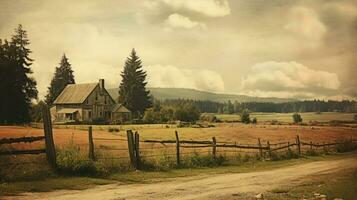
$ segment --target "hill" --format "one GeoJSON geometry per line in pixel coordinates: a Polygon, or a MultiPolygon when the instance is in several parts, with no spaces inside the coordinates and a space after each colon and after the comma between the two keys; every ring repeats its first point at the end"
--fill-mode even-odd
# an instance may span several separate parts
{"type": "MultiPolygon", "coordinates": [[[[229,100],[233,102],[235,101],[242,102],[272,102],[276,103],[296,101],[296,99],[276,98],[271,98],[253,97],[244,95],[228,94],[222,94],[191,89],[179,88],[148,88],[153,96],[157,99],[163,100],[166,99],[182,99],[203,100],[207,100],[219,102],[226,102],[229,100]]],[[[107,89],[111,96],[116,100],[118,96],[118,88],[113,88],[111,89],[107,89]]]]}

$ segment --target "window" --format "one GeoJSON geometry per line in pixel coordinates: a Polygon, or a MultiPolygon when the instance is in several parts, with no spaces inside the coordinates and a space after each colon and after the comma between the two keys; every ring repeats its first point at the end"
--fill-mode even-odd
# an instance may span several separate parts
{"type": "Polygon", "coordinates": [[[104,96],[104,104],[107,104],[107,96],[104,96]]]}
{"type": "Polygon", "coordinates": [[[88,118],[91,119],[92,115],[91,111],[88,111],[88,118]]]}

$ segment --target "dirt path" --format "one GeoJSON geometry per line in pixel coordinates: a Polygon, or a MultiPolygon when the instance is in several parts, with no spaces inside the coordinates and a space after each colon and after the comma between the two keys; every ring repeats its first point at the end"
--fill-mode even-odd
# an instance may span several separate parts
{"type": "Polygon", "coordinates": [[[14,199],[35,199],[66,200],[79,199],[94,200],[101,199],[110,200],[153,199],[181,199],[185,200],[192,199],[239,199],[238,195],[243,193],[252,195],[284,186],[297,184],[303,182],[304,178],[308,178],[309,175],[332,173],[342,170],[357,168],[357,156],[353,154],[353,157],[348,157],[343,159],[320,161],[281,168],[267,171],[246,173],[242,173],[220,174],[212,176],[198,176],[187,178],[178,178],[168,181],[149,184],[139,184],[119,185],[115,184],[97,187],[90,189],[78,191],[58,191],[46,193],[29,193],[19,197],[14,197],[14,199]]]}

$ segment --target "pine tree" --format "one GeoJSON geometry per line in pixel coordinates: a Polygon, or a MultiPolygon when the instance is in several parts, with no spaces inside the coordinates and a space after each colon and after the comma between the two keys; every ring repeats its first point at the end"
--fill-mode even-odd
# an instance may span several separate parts
{"type": "Polygon", "coordinates": [[[27,47],[30,43],[27,37],[26,31],[20,25],[15,29],[15,33],[12,37],[10,42],[5,41],[1,46],[0,51],[1,84],[0,88],[3,93],[4,94],[0,103],[1,104],[0,111],[1,114],[0,119],[0,123],[25,123],[30,121],[29,111],[31,106],[32,100],[37,99],[38,92],[36,88],[36,81],[29,75],[33,73],[30,67],[33,61],[29,56],[31,50],[27,47]]]}
{"type": "Polygon", "coordinates": [[[124,69],[121,74],[122,78],[122,82],[120,83],[119,90],[119,96],[118,101],[128,108],[133,113],[134,117],[140,117],[140,119],[147,108],[151,107],[152,103],[149,93],[150,93],[147,89],[146,91],[146,86],[147,82],[145,80],[147,75],[145,71],[142,70],[142,63],[140,59],[137,55],[134,48],[130,55],[127,59],[125,63],[124,69]]]}
{"type": "Polygon", "coordinates": [[[51,81],[50,85],[48,88],[48,92],[45,98],[45,101],[48,105],[52,105],[53,102],[67,85],[70,84],[74,84],[75,82],[74,78],[73,71],[66,55],[64,54],[62,57],[58,67],[56,67],[55,71],[54,76],[51,81]]]}

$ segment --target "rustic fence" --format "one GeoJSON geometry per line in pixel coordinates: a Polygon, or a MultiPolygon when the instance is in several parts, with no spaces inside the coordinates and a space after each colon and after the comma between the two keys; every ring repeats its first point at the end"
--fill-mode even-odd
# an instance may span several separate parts
{"type": "Polygon", "coordinates": [[[43,111],[42,109],[43,114],[44,130],[44,136],[23,137],[15,138],[6,138],[0,139],[0,146],[5,145],[7,145],[17,143],[31,143],[45,140],[45,148],[32,149],[20,150],[4,150],[0,151],[0,156],[11,155],[19,155],[40,154],[46,154],[46,157],[49,164],[54,168],[56,168],[56,158],[55,145],[54,145],[52,129],[51,118],[49,110],[47,106],[43,106],[43,111]]]}
{"type": "MultiPolygon", "coordinates": [[[[88,132],[89,138],[89,157],[91,160],[102,159],[128,159],[132,167],[136,169],[142,169],[142,158],[147,159],[146,158],[162,156],[163,154],[159,152],[159,149],[172,149],[171,153],[164,153],[165,156],[175,157],[177,166],[181,164],[182,155],[192,155],[192,152],[185,152],[184,149],[199,149],[201,152],[210,154],[214,160],[218,155],[218,150],[222,150],[223,153],[229,152],[238,153],[253,153],[260,159],[272,159],[273,154],[277,154],[279,152],[288,150],[296,152],[296,154],[300,156],[305,152],[322,148],[326,151],[326,148],[342,144],[337,142],[331,143],[321,143],[323,144],[301,141],[299,135],[296,136],[295,141],[291,142],[287,141],[288,142],[271,143],[268,140],[264,145],[259,137],[256,144],[239,144],[235,142],[218,141],[214,136],[211,140],[201,140],[197,141],[193,140],[180,140],[178,131],[175,131],[175,140],[153,140],[149,139],[141,140],[138,132],[133,133],[131,130],[127,130],[126,139],[120,138],[93,138],[92,133],[92,128],[90,127],[88,132]],[[95,140],[106,141],[124,141],[128,145],[121,148],[95,148],[94,142],[95,140]],[[120,156],[108,158],[97,158],[95,155],[95,149],[115,151],[124,151],[128,153],[128,156],[120,156]],[[161,147],[142,148],[140,144],[160,144],[161,147]],[[156,151],[154,154],[146,154],[146,150],[156,151]],[[207,151],[201,151],[204,149],[210,149],[207,151]],[[233,151],[235,150],[245,150],[243,151],[233,151]]],[[[357,142],[351,138],[350,142],[357,142]]]]}

